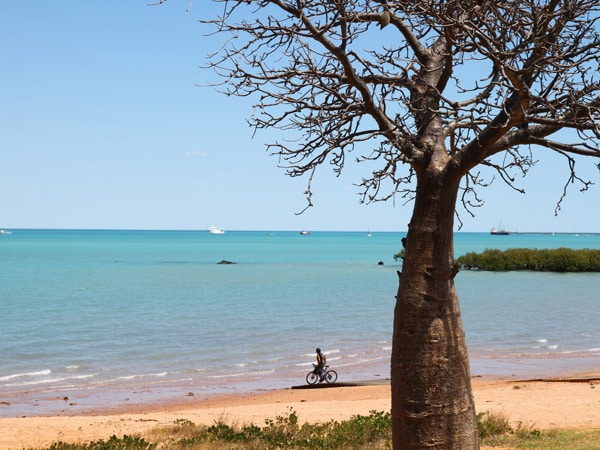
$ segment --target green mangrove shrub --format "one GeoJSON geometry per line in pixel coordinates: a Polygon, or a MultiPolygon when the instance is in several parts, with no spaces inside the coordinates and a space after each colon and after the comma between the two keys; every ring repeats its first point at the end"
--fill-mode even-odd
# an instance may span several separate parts
{"type": "Polygon", "coordinates": [[[514,248],[502,251],[497,249],[487,249],[480,253],[471,252],[461,256],[457,260],[463,269],[470,270],[503,271],[521,271],[519,270],[554,272],[600,272],[600,250],[586,249],[573,250],[569,248],[541,249],[514,248]]]}

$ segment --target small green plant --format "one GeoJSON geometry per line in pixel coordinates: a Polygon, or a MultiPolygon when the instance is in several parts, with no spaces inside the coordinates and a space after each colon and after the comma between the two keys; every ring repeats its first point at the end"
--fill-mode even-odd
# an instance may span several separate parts
{"type": "Polygon", "coordinates": [[[263,440],[271,444],[286,446],[291,444],[297,437],[298,432],[300,428],[298,424],[298,417],[295,411],[290,407],[288,416],[278,416],[274,419],[269,419],[265,420],[265,426],[262,431],[263,440]]]}
{"type": "Polygon", "coordinates": [[[345,445],[349,448],[372,448],[377,445],[381,448],[390,448],[391,444],[391,414],[388,412],[376,411],[372,410],[368,416],[357,415],[346,421],[336,424],[330,435],[330,442],[340,445],[333,448],[346,448],[345,445]]]}
{"type": "Polygon", "coordinates": [[[514,430],[514,434],[517,439],[523,440],[527,440],[533,438],[539,438],[542,434],[540,430],[534,428],[533,425],[529,425],[519,422],[517,426],[514,430]]]}
{"type": "Polygon", "coordinates": [[[207,432],[210,436],[212,440],[231,442],[244,441],[245,439],[244,434],[236,431],[233,427],[226,424],[227,423],[219,422],[207,428],[207,432]]]}
{"type": "Polygon", "coordinates": [[[395,262],[398,262],[398,260],[404,260],[405,254],[405,249],[402,249],[401,251],[393,255],[395,262]]]}
{"type": "Polygon", "coordinates": [[[191,421],[187,419],[176,419],[174,422],[174,424],[182,427],[195,427],[195,424],[191,421]]]}
{"type": "Polygon", "coordinates": [[[505,414],[492,412],[485,412],[477,414],[477,426],[479,435],[481,439],[484,439],[492,436],[496,436],[506,434],[512,431],[508,418],[505,414]]]}
{"type": "Polygon", "coordinates": [[[491,412],[485,412],[477,415],[477,423],[479,435],[481,442],[488,445],[509,445],[527,448],[539,448],[530,446],[536,445],[550,434],[548,433],[544,434],[531,425],[527,425],[521,422],[518,423],[515,428],[511,427],[508,417],[505,413],[491,412]]]}

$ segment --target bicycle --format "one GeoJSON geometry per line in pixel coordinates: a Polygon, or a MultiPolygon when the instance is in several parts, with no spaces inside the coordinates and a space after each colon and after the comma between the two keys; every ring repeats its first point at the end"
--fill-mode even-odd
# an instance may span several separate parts
{"type": "Polygon", "coordinates": [[[321,374],[318,373],[317,365],[313,364],[314,368],[313,371],[309,372],[306,377],[306,380],[309,385],[313,385],[320,381],[320,382],[324,381],[329,384],[332,384],[336,382],[338,376],[336,370],[329,369],[328,365],[324,366],[321,374]]]}

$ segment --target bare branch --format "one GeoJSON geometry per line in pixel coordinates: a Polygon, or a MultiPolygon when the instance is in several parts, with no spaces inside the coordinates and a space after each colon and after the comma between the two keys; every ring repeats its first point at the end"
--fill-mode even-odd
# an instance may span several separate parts
{"type": "MultiPolygon", "coordinates": [[[[151,6],[156,6],[167,2],[167,0],[160,0],[158,1],[153,3],[149,3],[146,5],[151,6]]],[[[193,0],[189,0],[188,6],[186,9],[187,12],[191,11],[193,0]]]]}
{"type": "MultiPolygon", "coordinates": [[[[442,2],[431,0],[335,0],[331,1],[241,0],[213,0],[223,6],[221,17],[200,21],[217,33],[230,35],[224,46],[211,56],[209,66],[221,77],[220,89],[228,95],[256,98],[255,113],[248,123],[256,130],[280,130],[282,138],[267,146],[291,176],[316,176],[316,168],[328,164],[337,175],[342,171],[351,152],[358,154],[350,160],[373,166],[370,175],[357,182],[364,203],[412,194],[417,173],[446,173],[450,177],[462,177],[480,163],[491,169],[515,190],[516,175],[525,175],[534,163],[528,148],[538,146],[574,155],[600,157],[600,83],[598,76],[600,39],[598,29],[600,4],[595,0],[541,0],[521,1],[453,0],[442,2]],[[582,134],[578,142],[564,142],[550,137],[570,128],[582,134]],[[492,163],[492,156],[505,151],[508,157],[492,163]]],[[[466,194],[486,185],[479,175],[470,177],[466,194]]],[[[467,211],[480,201],[463,200],[467,211]]]]}

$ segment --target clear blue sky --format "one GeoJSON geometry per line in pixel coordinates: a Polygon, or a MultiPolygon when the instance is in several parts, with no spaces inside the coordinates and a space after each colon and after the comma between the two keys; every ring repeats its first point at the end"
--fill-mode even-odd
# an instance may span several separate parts
{"type": "MultiPolygon", "coordinates": [[[[161,6],[149,7],[144,0],[111,0],[61,1],[34,0],[0,2],[0,90],[0,228],[206,229],[213,224],[229,230],[406,230],[412,207],[390,202],[362,206],[353,183],[360,180],[360,167],[351,167],[341,179],[324,169],[314,184],[314,207],[299,217],[294,214],[305,207],[305,179],[289,179],[264,149],[270,135],[264,131],[254,137],[245,120],[252,113],[250,101],[224,97],[209,88],[197,87],[213,75],[199,68],[208,53],[216,48],[216,41],[203,37],[199,20],[210,2],[196,1],[187,13],[188,0],[172,0],[161,6]]],[[[538,152],[539,164],[521,185],[528,195],[517,194],[499,182],[481,193],[487,202],[474,219],[462,213],[463,231],[486,231],[501,224],[514,231],[600,231],[600,210],[597,206],[600,185],[583,194],[572,189],[558,217],[553,212],[567,175],[567,166],[538,152]]],[[[591,160],[582,160],[579,166],[599,182],[591,160]]]]}

